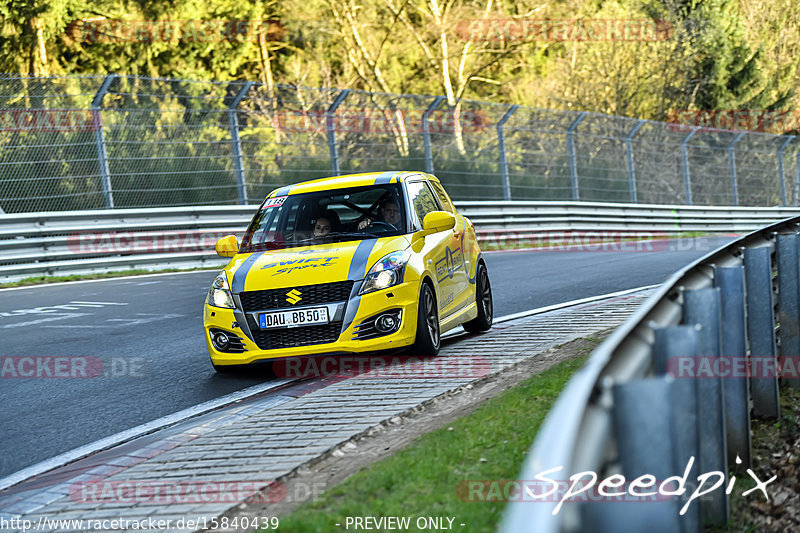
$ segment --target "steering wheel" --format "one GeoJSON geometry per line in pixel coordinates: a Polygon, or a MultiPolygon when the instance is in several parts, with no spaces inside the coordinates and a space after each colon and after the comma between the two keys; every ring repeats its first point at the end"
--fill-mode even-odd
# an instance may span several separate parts
{"type": "Polygon", "coordinates": [[[381,221],[372,221],[370,224],[363,228],[364,232],[372,234],[373,233],[377,233],[383,231],[395,231],[398,229],[390,223],[385,222],[381,221]]]}

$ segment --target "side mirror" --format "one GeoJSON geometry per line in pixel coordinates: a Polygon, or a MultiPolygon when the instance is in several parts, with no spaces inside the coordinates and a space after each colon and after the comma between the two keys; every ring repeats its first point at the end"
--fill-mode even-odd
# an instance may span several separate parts
{"type": "Polygon", "coordinates": [[[222,257],[233,257],[238,253],[239,245],[236,235],[228,235],[217,241],[215,248],[217,254],[222,257]]]}
{"type": "Polygon", "coordinates": [[[424,217],[423,224],[423,231],[426,235],[443,231],[446,231],[454,228],[456,221],[455,216],[451,213],[443,211],[434,211],[429,213],[424,217]]]}

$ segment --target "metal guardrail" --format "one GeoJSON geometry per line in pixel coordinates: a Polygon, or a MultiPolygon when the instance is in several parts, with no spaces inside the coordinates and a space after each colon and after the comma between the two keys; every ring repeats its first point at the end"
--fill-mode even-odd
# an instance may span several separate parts
{"type": "MultiPolygon", "coordinates": [[[[143,209],[123,209],[13,214],[0,215],[0,280],[11,281],[34,276],[80,274],[120,270],[207,267],[223,266],[226,261],[214,253],[215,242],[224,235],[233,234],[241,237],[255,210],[255,206],[205,206],[143,209]]],[[[580,202],[459,202],[457,208],[474,222],[480,241],[490,249],[527,247],[544,238],[605,232],[610,233],[610,239],[621,239],[628,235],[639,238],[674,235],[686,232],[745,232],[773,221],[800,213],[798,208],[732,208],[669,206],[637,204],[611,204],[580,202]]]]}
{"type": "MultiPolygon", "coordinates": [[[[558,502],[535,498],[545,488],[525,490],[508,506],[501,531],[506,533],[535,530],[539,533],[590,531],[698,532],[706,525],[724,525],[729,518],[728,470],[740,473],[751,464],[750,415],[772,418],[779,417],[777,357],[800,355],[800,267],[798,261],[800,216],[758,230],[711,253],[673,275],[591,355],[584,367],[570,380],[542,426],[517,482],[523,488],[545,471],[547,479],[564,480],[579,472],[597,472],[598,482],[614,474],[623,474],[628,482],[647,473],[659,480],[688,473],[689,487],[684,495],[657,501],[615,501],[580,503],[580,498],[557,509],[558,502]],[[695,500],[681,517],[679,512],[698,485],[710,489],[697,478],[698,473],[724,472],[725,484],[700,500],[695,500]],[[687,468],[690,456],[697,460],[687,468]],[[750,365],[749,371],[735,365],[750,365]],[[698,371],[705,362],[710,368],[698,371]]],[[[784,377],[792,386],[800,386],[799,380],[784,377]]]]}

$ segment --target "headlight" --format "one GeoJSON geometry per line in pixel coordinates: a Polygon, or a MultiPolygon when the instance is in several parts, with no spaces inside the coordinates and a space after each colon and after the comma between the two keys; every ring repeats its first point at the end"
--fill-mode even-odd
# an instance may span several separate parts
{"type": "Polygon", "coordinates": [[[227,279],[226,275],[223,271],[214,280],[208,294],[207,299],[208,305],[216,307],[233,309],[235,307],[229,285],[227,279]]]}
{"type": "Polygon", "coordinates": [[[409,251],[405,250],[390,253],[379,260],[370,270],[367,274],[364,280],[359,294],[364,294],[396,285],[403,281],[404,269],[411,255],[409,251]]]}

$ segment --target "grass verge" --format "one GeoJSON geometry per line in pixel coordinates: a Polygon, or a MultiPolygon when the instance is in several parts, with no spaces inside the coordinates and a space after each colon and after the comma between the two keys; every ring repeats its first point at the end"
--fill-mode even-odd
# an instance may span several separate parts
{"type": "Polygon", "coordinates": [[[502,502],[463,502],[465,482],[469,480],[496,480],[517,479],[523,460],[543,420],[570,377],[583,363],[590,352],[602,340],[591,338],[576,356],[526,380],[488,400],[469,415],[460,418],[445,427],[423,435],[396,454],[362,469],[339,485],[324,493],[318,501],[303,506],[280,520],[280,530],[296,532],[315,531],[342,531],[347,516],[411,516],[412,530],[416,517],[454,517],[453,528],[473,532],[496,531],[506,505],[502,502]]]}
{"type": "Polygon", "coordinates": [[[154,270],[136,269],[107,272],[58,276],[41,276],[25,278],[21,280],[10,282],[0,283],[0,289],[5,288],[47,284],[74,281],[90,280],[110,278],[153,274],[207,270],[221,270],[222,266],[218,268],[202,267],[181,269],[175,268],[154,270]]]}

